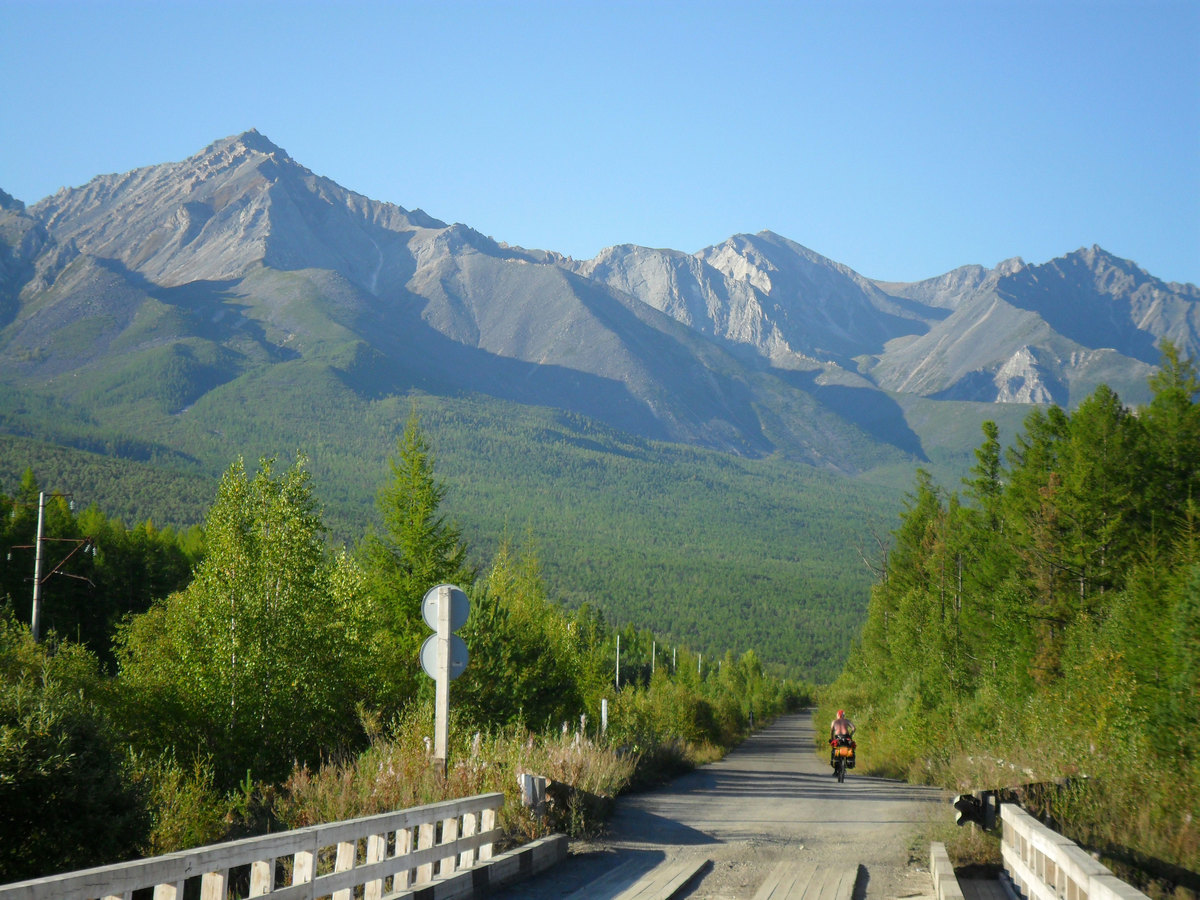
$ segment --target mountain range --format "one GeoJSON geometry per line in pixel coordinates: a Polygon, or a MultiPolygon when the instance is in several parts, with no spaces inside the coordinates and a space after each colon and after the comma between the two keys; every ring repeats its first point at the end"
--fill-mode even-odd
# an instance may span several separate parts
{"type": "MultiPolygon", "coordinates": [[[[774,459],[850,478],[921,463],[964,471],[984,418],[1016,426],[1033,403],[1072,406],[1105,382],[1129,404],[1144,402],[1161,340],[1170,338],[1185,357],[1200,357],[1200,290],[1190,284],[1167,283],[1096,246],[1039,265],[1012,258],[991,269],[972,264],[915,284],[875,281],[775,233],[740,234],[694,253],[621,244],[587,260],[501,243],[467,226],[362,196],[310,171],[256,130],[214,142],[188,159],[95,178],[27,206],[0,190],[0,433],[215,474],[238,453],[278,455],[303,446],[323,465],[332,458],[365,483],[342,492],[347,518],[376,486],[377,470],[413,395],[471,404],[516,421],[518,409],[549,411],[581,447],[596,428],[640,442],[689,447],[742,460],[774,459]]],[[[529,446],[537,447],[542,426],[530,427],[529,446]]]]}
{"type": "Polygon", "coordinates": [[[165,414],[176,415],[255,368],[299,359],[324,360],[354,392],[374,396],[411,390],[481,393],[520,403],[575,411],[634,434],[748,455],[775,453],[852,472],[870,466],[882,447],[923,456],[921,441],[905,419],[903,398],[1069,406],[1105,381],[1130,402],[1142,400],[1163,337],[1194,358],[1200,348],[1200,293],[1194,285],[1165,283],[1095,246],[1037,266],[1010,259],[993,269],[966,265],[935,279],[907,284],[875,282],[776,233],[741,234],[695,253],[622,245],[584,261],[496,242],[472,229],[361,196],[309,171],[255,130],[216,142],[187,160],[97,178],[80,188],[66,188],[28,208],[4,194],[0,233],[0,363],[7,383],[76,400],[84,383],[91,406],[118,358],[125,373],[137,357],[172,376],[141,387],[165,414]]]}

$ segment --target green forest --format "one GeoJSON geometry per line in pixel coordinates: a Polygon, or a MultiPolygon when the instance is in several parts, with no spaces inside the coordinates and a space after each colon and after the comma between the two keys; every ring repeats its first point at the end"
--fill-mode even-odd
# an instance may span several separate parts
{"type": "Polygon", "coordinates": [[[248,459],[305,453],[331,543],[354,547],[370,521],[374,491],[387,474],[387,454],[415,401],[424,433],[437,452],[446,516],[461,528],[475,565],[486,565],[505,533],[530,534],[537,543],[549,592],[569,608],[600,608],[611,623],[645,628],[708,655],[753,649],[776,675],[828,681],[836,675],[864,617],[872,574],[862,557],[874,558],[899,508],[910,472],[873,481],[820,470],[782,458],[751,459],[633,437],[580,416],[471,398],[389,397],[369,403],[323,396],[320,381],[303,380],[303,405],[282,383],[264,386],[292,416],[246,418],[240,407],[205,409],[206,432],[182,420],[173,441],[194,448],[191,460],[147,447],[130,459],[106,454],[130,449],[116,437],[65,410],[0,397],[0,427],[18,428],[65,442],[47,443],[28,436],[0,436],[0,490],[17,491],[26,468],[33,467],[43,485],[128,523],[148,521],[183,531],[202,522],[233,445],[248,459]],[[297,420],[312,423],[304,437],[294,434],[297,420]]]}
{"type": "Polygon", "coordinates": [[[1069,414],[1056,406],[1031,412],[1015,442],[1002,449],[995,425],[986,422],[973,469],[958,491],[947,491],[922,472],[905,506],[882,576],[872,589],[867,621],[838,680],[824,693],[824,709],[847,708],[857,724],[860,748],[876,769],[965,791],[1029,787],[1024,799],[1059,828],[1157,896],[1196,896],[1200,866],[1200,470],[1200,382],[1195,365],[1164,343],[1162,367],[1150,380],[1153,399],[1133,410],[1102,386],[1069,414]]]}
{"type": "Polygon", "coordinates": [[[754,650],[704,656],[628,624],[619,629],[588,603],[570,610],[548,591],[536,542],[527,534],[503,533],[483,566],[443,509],[447,488],[435,475],[433,453],[414,409],[396,445],[377,496],[376,515],[352,549],[330,538],[304,455],[285,467],[270,458],[249,469],[240,458],[226,469],[201,528],[158,529],[149,521],[130,529],[93,506],[78,512],[66,496],[45,492],[29,470],[13,494],[0,497],[4,603],[0,628],[0,880],[5,882],[484,791],[508,792],[504,826],[514,839],[546,827],[586,834],[603,810],[590,802],[721,754],[753,726],[811,698],[812,687],[771,676],[754,650]],[[432,683],[419,669],[417,651],[428,632],[418,610],[428,589],[447,582],[466,590],[473,610],[461,633],[470,648],[471,664],[454,684],[450,765],[443,774],[423,742],[432,729],[432,683]],[[515,797],[517,771],[538,771],[579,789],[543,823],[523,812],[515,797]],[[40,512],[45,560],[40,642],[32,632],[31,569],[40,512]],[[607,732],[600,729],[602,702],[610,708],[607,732]]]}

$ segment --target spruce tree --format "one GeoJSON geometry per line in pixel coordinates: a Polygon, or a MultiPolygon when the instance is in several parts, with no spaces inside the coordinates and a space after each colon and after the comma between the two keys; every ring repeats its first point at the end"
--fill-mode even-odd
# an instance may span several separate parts
{"type": "Polygon", "coordinates": [[[359,554],[378,619],[376,655],[379,669],[377,705],[387,712],[394,712],[406,703],[422,684],[418,656],[420,644],[429,632],[421,617],[421,600],[430,588],[447,582],[468,591],[476,578],[458,527],[447,520],[441,509],[447,488],[435,479],[433,453],[419,425],[418,414],[414,405],[389,465],[391,479],[378,491],[377,507],[383,528],[366,534],[359,554]]]}

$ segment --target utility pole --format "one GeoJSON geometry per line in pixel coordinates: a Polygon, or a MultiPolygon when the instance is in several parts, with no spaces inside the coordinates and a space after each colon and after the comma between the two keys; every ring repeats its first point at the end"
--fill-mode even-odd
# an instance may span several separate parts
{"type": "Polygon", "coordinates": [[[616,689],[620,691],[620,635],[618,632],[616,639],[616,664],[615,679],[616,689]]]}
{"type": "Polygon", "coordinates": [[[35,543],[35,567],[33,589],[33,598],[31,618],[31,631],[35,643],[40,642],[41,598],[43,547],[45,498],[44,492],[39,492],[37,528],[35,543]]]}
{"type": "MultiPolygon", "coordinates": [[[[35,543],[31,546],[35,551],[35,565],[30,630],[35,643],[40,642],[41,634],[42,604],[42,585],[56,574],[84,581],[94,587],[89,578],[60,571],[77,553],[91,549],[94,556],[95,544],[91,536],[80,539],[70,538],[46,538],[45,533],[45,513],[46,499],[44,491],[39,491],[38,516],[35,543]],[[44,544],[51,541],[75,544],[74,548],[44,575],[44,544]]],[[[30,545],[14,545],[13,549],[30,549],[30,545]]]]}

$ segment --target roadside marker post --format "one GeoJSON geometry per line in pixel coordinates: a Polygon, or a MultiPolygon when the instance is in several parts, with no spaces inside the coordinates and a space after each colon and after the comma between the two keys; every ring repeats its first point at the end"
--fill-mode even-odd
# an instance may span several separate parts
{"type": "Polygon", "coordinates": [[[466,667],[469,657],[465,642],[455,632],[465,623],[469,614],[469,602],[465,592],[453,585],[443,584],[431,588],[425,595],[422,602],[422,618],[435,633],[426,639],[421,648],[420,659],[422,668],[435,682],[435,731],[433,756],[440,764],[444,776],[446,772],[447,760],[450,681],[458,677],[466,667]]]}

